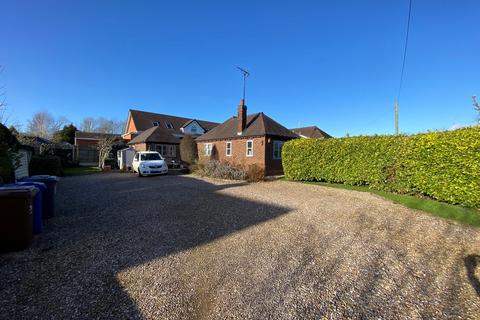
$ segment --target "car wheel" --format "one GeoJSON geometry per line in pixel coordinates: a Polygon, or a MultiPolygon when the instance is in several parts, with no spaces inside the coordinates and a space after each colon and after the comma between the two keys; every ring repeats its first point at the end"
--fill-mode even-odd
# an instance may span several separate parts
{"type": "Polygon", "coordinates": [[[143,176],[140,171],[139,169],[137,173],[138,177],[143,177],[143,176]]]}

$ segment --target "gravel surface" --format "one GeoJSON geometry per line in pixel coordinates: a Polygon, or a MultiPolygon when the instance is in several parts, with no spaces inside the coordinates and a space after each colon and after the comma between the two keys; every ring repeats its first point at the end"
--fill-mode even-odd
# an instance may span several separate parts
{"type": "Polygon", "coordinates": [[[64,178],[59,182],[57,213],[29,250],[0,256],[0,318],[7,319],[266,319],[342,319],[346,318],[421,319],[441,318],[476,319],[480,318],[480,230],[460,225],[397,205],[370,194],[282,181],[252,184],[207,180],[191,176],[166,176],[139,178],[127,174],[111,173],[64,178]]]}

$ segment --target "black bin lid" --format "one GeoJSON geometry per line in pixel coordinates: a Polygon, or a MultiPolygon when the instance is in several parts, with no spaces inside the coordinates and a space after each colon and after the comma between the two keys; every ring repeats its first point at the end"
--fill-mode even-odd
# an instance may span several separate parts
{"type": "Polygon", "coordinates": [[[33,186],[23,186],[18,185],[14,186],[0,186],[0,198],[30,198],[36,195],[36,194],[39,190],[39,189],[33,186]]]}

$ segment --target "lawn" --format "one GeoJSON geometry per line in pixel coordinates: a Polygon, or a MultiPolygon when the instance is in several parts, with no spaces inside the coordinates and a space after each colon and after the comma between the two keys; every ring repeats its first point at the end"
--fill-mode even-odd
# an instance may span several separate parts
{"type": "Polygon", "coordinates": [[[97,167],[74,167],[72,168],[64,168],[63,171],[64,172],[64,176],[74,176],[91,174],[98,173],[102,171],[97,167]]]}
{"type": "Polygon", "coordinates": [[[415,196],[398,194],[383,191],[373,190],[365,186],[353,186],[344,184],[340,184],[321,182],[303,182],[305,183],[319,185],[326,187],[345,189],[363,192],[367,192],[372,193],[392,201],[392,202],[403,205],[410,208],[424,211],[436,216],[460,222],[467,225],[480,226],[480,211],[476,209],[463,207],[442,202],[427,198],[420,198],[415,196]]]}

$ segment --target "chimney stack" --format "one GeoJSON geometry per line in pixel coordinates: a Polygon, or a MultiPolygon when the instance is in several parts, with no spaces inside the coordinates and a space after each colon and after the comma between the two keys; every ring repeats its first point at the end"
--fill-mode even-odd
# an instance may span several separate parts
{"type": "Polygon", "coordinates": [[[241,99],[237,110],[238,114],[237,119],[237,135],[242,135],[242,133],[244,130],[246,126],[247,112],[247,107],[245,104],[245,103],[244,99],[241,99]]]}

